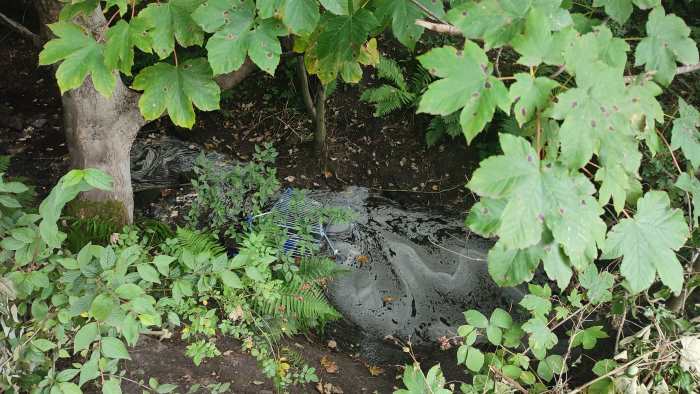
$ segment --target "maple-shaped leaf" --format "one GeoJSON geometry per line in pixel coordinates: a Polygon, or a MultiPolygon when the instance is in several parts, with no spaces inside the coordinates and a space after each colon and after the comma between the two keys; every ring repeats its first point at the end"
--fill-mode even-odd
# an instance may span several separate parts
{"type": "Polygon", "coordinates": [[[258,0],[254,2],[258,12],[258,17],[265,19],[275,17],[279,17],[285,4],[285,0],[258,0]]]}
{"type": "Polygon", "coordinates": [[[466,222],[467,227],[472,231],[486,238],[496,235],[496,232],[500,226],[500,220],[504,208],[506,204],[505,200],[494,199],[485,197],[472,206],[467,217],[466,222]]]}
{"type": "MultiPolygon", "coordinates": [[[[422,35],[424,31],[423,27],[416,25],[415,20],[425,17],[425,12],[416,5],[410,1],[380,0],[377,6],[377,17],[383,20],[390,21],[393,35],[399,40],[399,42],[411,50],[415,49],[415,45],[422,35]]],[[[422,5],[438,17],[442,18],[445,14],[442,2],[429,0],[416,0],[422,5]]]]}
{"type": "Polygon", "coordinates": [[[509,96],[514,105],[514,111],[517,122],[521,127],[533,117],[537,111],[541,110],[546,107],[549,101],[551,91],[559,84],[555,81],[545,77],[534,78],[530,74],[524,73],[514,75],[516,82],[510,86],[509,96]]]}
{"type": "Polygon", "coordinates": [[[543,238],[543,232],[545,225],[550,229],[554,238],[562,247],[571,260],[574,266],[583,268],[596,257],[597,249],[596,245],[602,243],[606,227],[600,216],[603,211],[592,196],[596,189],[582,176],[569,174],[566,170],[557,165],[541,163],[533,147],[523,138],[501,133],[500,140],[504,154],[490,157],[482,161],[470,180],[468,187],[480,196],[507,200],[497,232],[501,242],[507,249],[522,249],[538,244],[543,238]]]}
{"type": "Polygon", "coordinates": [[[56,77],[61,93],[81,86],[86,77],[90,75],[95,88],[103,96],[108,97],[112,94],[116,81],[114,73],[105,65],[104,52],[104,47],[89,35],[84,33],[76,24],[65,22],[58,22],[48,26],[57,38],[46,43],[39,55],[39,65],[47,65],[61,62],[56,71],[56,77]]]}
{"type": "Polygon", "coordinates": [[[580,87],[586,87],[594,85],[598,82],[599,74],[611,68],[618,71],[619,75],[623,75],[624,69],[627,62],[627,51],[629,51],[629,45],[623,40],[619,38],[615,38],[609,28],[603,25],[595,28],[592,32],[586,34],[573,41],[571,46],[567,49],[564,56],[566,69],[569,73],[576,76],[577,85],[580,87]]]}
{"type": "Polygon", "coordinates": [[[362,0],[320,0],[321,5],[327,10],[334,14],[339,15],[349,15],[360,9],[362,4],[362,0]],[[351,4],[352,9],[348,8],[351,4]]]}
{"type": "Polygon", "coordinates": [[[674,185],[680,189],[691,194],[692,195],[693,213],[693,219],[696,226],[700,221],[698,220],[700,217],[700,181],[694,176],[684,172],[679,176],[674,185]]]}
{"type": "Polygon", "coordinates": [[[561,249],[558,244],[554,243],[544,247],[543,267],[548,277],[557,282],[557,286],[562,290],[566,289],[573,275],[571,264],[568,258],[561,249]]]}
{"type": "Polygon", "coordinates": [[[521,56],[518,63],[528,66],[536,66],[543,63],[553,65],[564,64],[564,54],[576,36],[576,31],[572,28],[568,28],[558,32],[552,33],[551,23],[544,11],[538,8],[533,8],[527,16],[523,32],[512,39],[512,46],[521,56]]]}
{"type": "Polygon", "coordinates": [[[147,53],[151,52],[152,43],[150,37],[146,31],[146,25],[143,19],[135,18],[129,22],[122,19],[108,29],[105,35],[106,40],[104,52],[105,64],[111,69],[118,69],[126,75],[131,75],[131,71],[134,61],[134,47],[138,48],[142,51],[147,53]]]}
{"type": "Polygon", "coordinates": [[[143,18],[148,28],[148,32],[151,37],[154,50],[162,60],[170,55],[174,50],[176,41],[181,46],[186,47],[203,44],[204,37],[204,33],[197,23],[193,20],[192,15],[195,10],[203,3],[203,0],[169,0],[168,2],[158,3],[151,3],[139,13],[138,18],[143,18]]]}
{"type": "Polygon", "coordinates": [[[679,117],[674,120],[673,124],[671,146],[675,151],[680,147],[684,155],[691,163],[694,168],[698,168],[700,164],[700,112],[692,106],[688,105],[682,98],[679,98],[679,117]]]}
{"type": "Polygon", "coordinates": [[[324,14],[321,24],[321,31],[319,35],[311,57],[317,59],[318,65],[315,71],[324,84],[332,82],[340,74],[348,82],[357,82],[357,71],[361,72],[358,62],[362,48],[369,36],[370,31],[380,25],[373,13],[363,7],[351,15],[342,15],[324,14]]]}
{"type": "Polygon", "coordinates": [[[630,290],[635,294],[649,288],[654,281],[658,272],[661,281],[676,294],[681,291],[683,282],[683,269],[674,252],[683,246],[689,234],[688,227],[680,210],[676,209],[671,209],[669,196],[665,192],[657,191],[650,191],[638,200],[637,211],[633,218],[624,219],[614,226],[610,232],[603,248],[606,258],[623,257],[620,270],[627,282],[630,290]]]}
{"type": "Polygon", "coordinates": [[[215,110],[219,108],[220,94],[220,88],[212,78],[212,71],[205,59],[198,58],[186,61],[176,66],[161,62],[143,69],[135,78],[131,88],[144,92],[139,101],[139,107],[146,120],[153,120],[158,118],[166,111],[175,125],[191,129],[195,120],[194,106],[203,111],[215,110]]]}
{"type": "Polygon", "coordinates": [[[319,6],[316,0],[286,0],[283,20],[284,24],[289,27],[294,34],[301,35],[307,35],[311,33],[315,30],[320,18],[319,6]]]}
{"type": "Polygon", "coordinates": [[[646,27],[647,36],[640,41],[635,51],[635,66],[644,65],[647,72],[655,72],[654,79],[662,85],[669,85],[676,74],[676,63],[693,64],[700,62],[698,49],[694,40],[689,37],[690,29],[681,18],[673,14],[666,15],[663,7],[656,7],[649,15],[646,27]]]}
{"type": "Polygon", "coordinates": [[[111,8],[116,6],[118,8],[119,14],[120,16],[124,16],[128,10],[129,4],[128,0],[106,0],[105,7],[104,5],[104,10],[105,12],[111,8]]]}
{"type": "Polygon", "coordinates": [[[639,8],[644,10],[656,7],[661,5],[661,0],[593,0],[593,6],[598,7],[605,6],[605,11],[612,19],[621,24],[624,24],[629,18],[633,10],[633,4],[637,5],[639,8]]]}
{"type": "Polygon", "coordinates": [[[490,275],[499,286],[516,286],[522,283],[530,281],[534,277],[534,272],[538,266],[540,261],[544,254],[542,247],[538,245],[523,249],[508,249],[502,243],[498,243],[488,252],[488,270],[490,275]]]}
{"type": "Polygon", "coordinates": [[[460,119],[460,124],[468,143],[482,131],[486,125],[493,117],[496,107],[500,108],[505,112],[509,112],[510,102],[507,89],[503,83],[492,75],[493,66],[489,61],[484,51],[476,44],[470,41],[466,41],[463,50],[459,51],[455,47],[447,46],[434,49],[418,58],[420,62],[431,74],[440,78],[429,85],[427,90],[422,97],[417,112],[446,116],[462,108],[460,119]]]}
{"type": "Polygon", "coordinates": [[[479,2],[465,2],[451,9],[447,14],[448,21],[459,29],[468,39],[483,39],[486,49],[503,46],[520,33],[525,23],[525,19],[532,4],[533,0],[486,0],[479,2]]]}
{"type": "Polygon", "coordinates": [[[88,15],[93,12],[94,12],[100,3],[99,0],[85,0],[83,1],[72,1],[64,4],[59,14],[59,21],[70,21],[77,16],[82,15],[88,15]]]}
{"type": "Polygon", "coordinates": [[[635,200],[641,193],[641,183],[635,178],[622,166],[618,164],[609,164],[597,170],[595,176],[595,180],[601,183],[599,190],[599,204],[606,205],[612,198],[614,210],[618,213],[623,210],[627,200],[635,200]]]}

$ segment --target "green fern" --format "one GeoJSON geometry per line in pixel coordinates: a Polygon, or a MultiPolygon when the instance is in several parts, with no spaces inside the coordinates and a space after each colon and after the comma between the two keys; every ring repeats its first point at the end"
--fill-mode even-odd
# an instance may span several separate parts
{"type": "Polygon", "coordinates": [[[349,271],[348,269],[339,265],[334,261],[325,257],[309,257],[301,260],[298,275],[303,281],[316,281],[320,279],[331,279],[349,271]]]}
{"type": "Polygon", "coordinates": [[[149,235],[149,245],[157,245],[164,242],[166,240],[175,236],[175,234],[168,224],[158,220],[152,219],[146,219],[137,225],[141,230],[141,231],[149,235]]]}
{"type": "Polygon", "coordinates": [[[302,328],[321,327],[328,322],[339,319],[342,317],[329,303],[325,295],[320,287],[309,283],[291,283],[284,285],[279,291],[278,297],[271,299],[258,299],[254,307],[259,314],[275,317],[284,317],[291,318],[297,321],[302,328]]]}
{"type": "Polygon", "coordinates": [[[420,93],[424,92],[427,88],[429,84],[433,82],[433,78],[430,74],[428,70],[418,64],[415,71],[412,75],[410,79],[411,89],[413,92],[420,93]]]}
{"type": "Polygon", "coordinates": [[[437,116],[433,118],[428,126],[426,134],[426,142],[429,147],[433,146],[443,139],[445,135],[454,138],[462,134],[462,130],[459,119],[459,111],[446,116],[437,116]]]}
{"type": "Polygon", "coordinates": [[[184,249],[189,249],[193,254],[197,254],[205,252],[209,252],[213,256],[218,256],[227,252],[226,251],[225,247],[220,244],[212,235],[185,228],[178,227],[176,231],[176,236],[179,246],[184,249]]]}
{"type": "Polygon", "coordinates": [[[406,106],[415,106],[418,97],[416,93],[410,89],[403,74],[403,69],[393,60],[382,56],[377,66],[378,77],[392,83],[390,84],[383,84],[378,87],[365,90],[361,96],[360,100],[374,105],[375,109],[373,116],[377,117],[381,117],[406,106]]]}
{"type": "Polygon", "coordinates": [[[10,156],[0,155],[0,173],[3,173],[7,171],[9,167],[11,158],[10,156]]]}
{"type": "Polygon", "coordinates": [[[112,221],[99,217],[92,217],[88,218],[69,219],[67,227],[67,233],[66,244],[69,250],[76,253],[89,243],[100,245],[105,245],[109,243],[111,235],[119,231],[118,226],[112,221]]]}
{"type": "Polygon", "coordinates": [[[377,65],[378,78],[379,77],[390,81],[394,84],[400,89],[405,91],[408,90],[408,87],[401,68],[394,60],[386,57],[381,57],[377,65]]]}

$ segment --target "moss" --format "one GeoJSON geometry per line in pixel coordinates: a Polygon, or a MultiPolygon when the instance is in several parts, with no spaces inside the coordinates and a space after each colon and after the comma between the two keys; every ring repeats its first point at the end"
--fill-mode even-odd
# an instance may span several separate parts
{"type": "Polygon", "coordinates": [[[128,213],[123,203],[115,200],[101,201],[75,200],[66,205],[64,214],[71,217],[79,220],[92,219],[97,219],[103,221],[110,222],[119,228],[129,224],[128,217],[128,213]]]}

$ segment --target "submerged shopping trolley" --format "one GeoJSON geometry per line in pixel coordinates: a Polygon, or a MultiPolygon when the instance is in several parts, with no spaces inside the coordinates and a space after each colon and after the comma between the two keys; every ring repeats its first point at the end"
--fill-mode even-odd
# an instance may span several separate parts
{"type": "Polygon", "coordinates": [[[283,251],[294,257],[301,257],[310,256],[312,252],[309,247],[304,247],[304,241],[310,242],[320,250],[324,241],[335,256],[338,252],[326,234],[320,210],[324,207],[321,203],[306,196],[297,199],[292,188],[287,188],[276,202],[265,212],[248,218],[248,222],[251,226],[254,220],[271,214],[273,218],[273,224],[285,230],[287,237],[283,246],[283,251]],[[305,239],[298,232],[299,226],[306,226],[313,239],[305,239]]]}

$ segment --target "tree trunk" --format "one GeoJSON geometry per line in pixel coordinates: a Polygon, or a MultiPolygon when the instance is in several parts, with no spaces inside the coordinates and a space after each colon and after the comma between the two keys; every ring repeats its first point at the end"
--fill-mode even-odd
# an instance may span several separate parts
{"type": "Polygon", "coordinates": [[[319,84],[316,100],[315,117],[315,129],[314,138],[316,151],[319,156],[321,163],[325,163],[327,130],[326,129],[325,116],[326,110],[325,106],[326,102],[326,91],[323,84],[319,84]]]}
{"type": "Polygon", "coordinates": [[[94,190],[82,194],[80,199],[98,202],[120,202],[124,209],[124,216],[120,221],[132,223],[134,203],[130,167],[130,151],[138,131],[146,123],[137,108],[138,94],[131,92],[118,80],[114,94],[108,99],[99,94],[88,79],[81,87],[66,93],[63,97],[64,124],[67,142],[73,168],[95,168],[103,170],[113,178],[113,186],[111,191],[94,190]]]}

